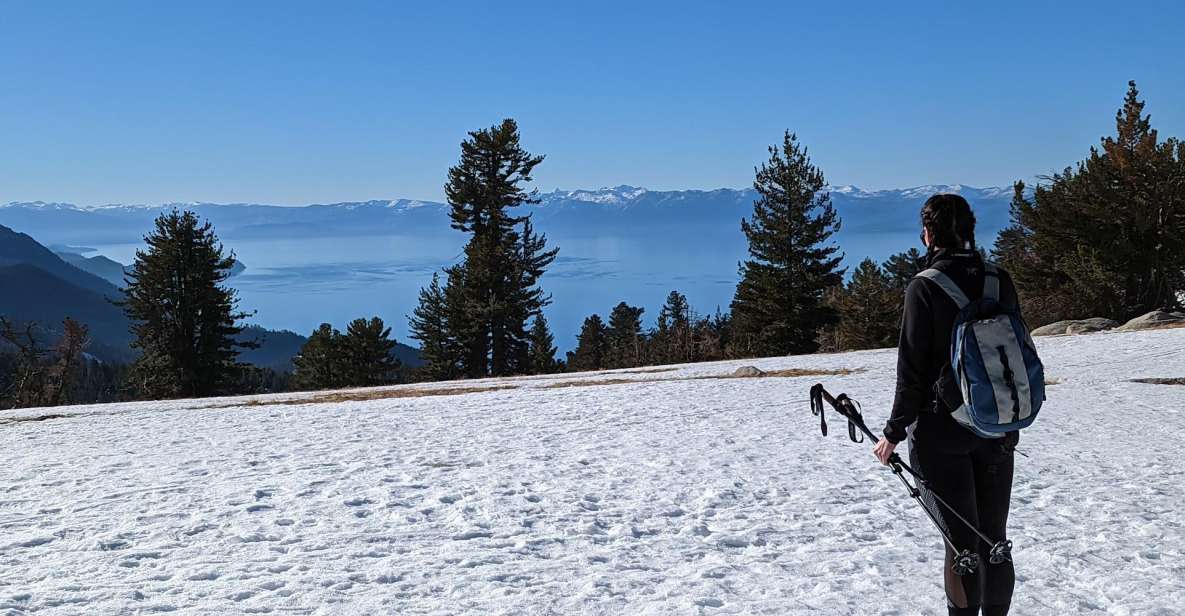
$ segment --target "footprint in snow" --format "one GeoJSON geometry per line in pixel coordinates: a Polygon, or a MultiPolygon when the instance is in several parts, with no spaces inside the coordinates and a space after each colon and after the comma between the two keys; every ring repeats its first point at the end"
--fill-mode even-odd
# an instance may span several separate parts
{"type": "Polygon", "coordinates": [[[45,536],[41,537],[37,537],[11,544],[10,547],[30,548],[48,544],[54,540],[54,536],[45,536]]]}
{"type": "Polygon", "coordinates": [[[467,531],[469,532],[460,533],[452,536],[451,539],[455,541],[463,541],[482,538],[492,538],[492,533],[485,531],[467,531]]]}
{"type": "Polygon", "coordinates": [[[123,550],[132,546],[129,542],[119,539],[107,541],[100,541],[98,545],[101,551],[110,551],[123,550]]]}
{"type": "Polygon", "coordinates": [[[743,548],[749,546],[750,542],[743,537],[737,536],[724,536],[717,541],[717,545],[726,548],[743,548]]]}

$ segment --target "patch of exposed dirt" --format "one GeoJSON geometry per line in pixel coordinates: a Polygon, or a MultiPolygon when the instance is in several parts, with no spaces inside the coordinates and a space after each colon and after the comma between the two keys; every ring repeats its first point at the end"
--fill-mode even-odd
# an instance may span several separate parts
{"type": "Polygon", "coordinates": [[[645,374],[669,372],[678,370],[678,367],[659,367],[655,368],[644,368],[621,370],[616,370],[608,372],[610,374],[645,374]]]}
{"type": "Polygon", "coordinates": [[[37,422],[56,419],[60,419],[72,417],[78,417],[78,415],[46,414],[47,415],[29,416],[22,416],[6,418],[0,418],[0,425],[6,425],[30,422],[37,422]]]}
{"type": "Polygon", "coordinates": [[[766,372],[758,376],[736,376],[731,374],[719,375],[707,375],[665,378],[614,379],[566,381],[542,386],[541,389],[549,389],[634,384],[700,380],[764,378],[780,378],[814,376],[844,376],[863,371],[863,368],[853,369],[824,370],[812,369],[789,369],[766,372]]]}
{"type": "Polygon", "coordinates": [[[1131,380],[1132,382],[1146,384],[1169,385],[1185,385],[1185,378],[1139,378],[1131,380]]]}
{"type": "Polygon", "coordinates": [[[586,380],[566,381],[557,383],[553,383],[541,386],[540,389],[556,389],[576,387],[585,387],[611,385],[646,383],[658,382],[678,379],[603,379],[599,380],[586,380]]]}
{"type": "Polygon", "coordinates": [[[737,378],[783,378],[813,376],[845,376],[863,371],[862,367],[855,369],[837,369],[833,370],[819,369],[791,369],[767,371],[760,375],[750,376],[722,375],[716,375],[705,377],[694,377],[697,378],[724,378],[728,379],[737,378]]]}
{"type": "Polygon", "coordinates": [[[515,385],[496,385],[490,386],[385,389],[327,392],[315,394],[309,397],[268,400],[257,400],[227,406],[240,406],[301,405],[324,403],[331,403],[440,396],[448,396],[516,389],[521,386],[515,385]]]}

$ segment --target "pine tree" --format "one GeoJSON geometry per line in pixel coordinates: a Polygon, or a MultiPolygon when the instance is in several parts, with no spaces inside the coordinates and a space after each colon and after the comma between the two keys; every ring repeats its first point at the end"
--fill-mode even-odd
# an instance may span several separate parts
{"type": "Polygon", "coordinates": [[[924,269],[924,257],[917,248],[911,248],[907,251],[895,254],[889,257],[882,265],[883,272],[888,278],[890,288],[903,293],[910,282],[916,275],[924,269]]]}
{"type": "Polygon", "coordinates": [[[557,349],[554,343],[554,337],[550,330],[545,316],[541,312],[534,317],[529,334],[529,374],[550,374],[558,371],[558,365],[555,356],[557,349]]]}
{"type": "Polygon", "coordinates": [[[643,359],[643,348],[645,341],[642,329],[641,317],[644,312],[643,308],[630,306],[625,302],[621,302],[611,311],[606,334],[606,342],[607,346],[605,363],[607,367],[616,368],[635,367],[642,364],[643,359]]]}
{"type": "Polygon", "coordinates": [[[376,386],[394,383],[401,363],[392,354],[396,346],[396,341],[390,338],[391,329],[385,325],[381,318],[376,316],[370,319],[360,318],[349,323],[341,341],[342,362],[345,372],[345,382],[352,386],[376,386]]]}
{"type": "Polygon", "coordinates": [[[449,276],[452,293],[445,293],[450,316],[448,336],[461,348],[459,367],[464,376],[475,377],[509,375],[529,370],[529,342],[526,323],[550,301],[537,286],[539,278],[556,257],[557,250],[547,250],[544,236],[534,233],[528,217],[512,215],[510,209],[537,202],[534,192],[529,192],[522,186],[531,182],[533,169],[544,159],[521,148],[517,123],[508,119],[493,127],[471,132],[463,143],[460,162],[450,169],[445,190],[453,228],[471,235],[464,249],[464,263],[449,276]]]}
{"type": "Polygon", "coordinates": [[[750,259],[741,264],[739,281],[732,305],[734,353],[741,356],[777,355],[814,352],[817,348],[816,338],[820,330],[836,321],[836,314],[824,301],[824,293],[842,282],[843,270],[839,268],[841,257],[835,255],[839,248],[827,242],[839,230],[840,222],[826,192],[824,176],[811,162],[806,149],[798,143],[795,134],[786,131],[781,147],[769,147],[770,159],[757,169],[754,187],[758,194],[752,218],[742,220],[741,227],[748,240],[750,259]]]}
{"type": "Polygon", "coordinates": [[[835,328],[835,343],[840,351],[896,347],[899,326],[898,322],[902,296],[893,286],[893,282],[872,259],[864,259],[857,268],[848,284],[833,296],[840,319],[835,328]]]}
{"type": "Polygon", "coordinates": [[[586,318],[579,335],[576,349],[568,353],[567,365],[571,371],[591,371],[604,369],[607,350],[606,328],[604,322],[599,315],[594,314],[586,318]]]}
{"type": "Polygon", "coordinates": [[[686,296],[676,291],[671,291],[668,296],[656,319],[656,326],[650,337],[649,363],[665,364],[674,363],[683,363],[691,361],[693,344],[692,335],[693,314],[686,296]]]}
{"type": "MultiPolygon", "coordinates": [[[[506,358],[507,364],[501,369],[503,374],[531,374],[534,369],[531,353],[531,337],[527,327],[528,321],[542,314],[542,309],[551,303],[550,295],[545,295],[537,283],[547,267],[555,260],[559,250],[546,250],[546,240],[544,236],[536,233],[529,217],[522,220],[522,230],[510,274],[512,283],[509,287],[506,318],[505,319],[506,358]]],[[[494,363],[495,373],[499,373],[494,363]]]]}
{"type": "Polygon", "coordinates": [[[1048,185],[1039,185],[1027,196],[1023,184],[1017,183],[1012,210],[1012,225],[999,236],[994,253],[1018,283],[1026,315],[1032,325],[1063,319],[1103,316],[1121,321],[1155,309],[1175,309],[1181,305],[1181,293],[1185,291],[1185,143],[1173,138],[1161,141],[1151,125],[1135,83],[1131,81],[1123,106],[1116,114],[1116,136],[1103,138],[1100,147],[1091,148],[1087,159],[1050,177],[1048,185]]]}
{"type": "Polygon", "coordinates": [[[133,367],[131,379],[141,395],[153,398],[194,397],[226,393],[242,368],[236,360],[240,348],[253,348],[256,343],[236,341],[235,337],[244,329],[236,324],[250,314],[238,311],[236,292],[223,284],[229,278],[234,261],[234,253],[226,254],[208,222],[201,222],[193,212],[173,210],[156,218],[153,231],[145,238],[147,250],[137,250],[135,261],[126,279],[125,298],[119,302],[133,324],[131,330],[135,337],[132,346],[143,352],[133,367]]]}
{"type": "Polygon", "coordinates": [[[906,289],[915,276],[925,268],[925,258],[917,248],[911,248],[907,251],[892,255],[882,264],[881,268],[887,279],[894,300],[892,312],[886,315],[886,322],[891,322],[898,332],[903,319],[904,297],[906,289]]]}
{"type": "Polygon", "coordinates": [[[340,332],[327,323],[322,323],[310,336],[294,360],[293,386],[300,389],[311,390],[337,388],[345,385],[345,368],[342,357],[340,332]]]}
{"type": "Polygon", "coordinates": [[[464,312],[464,306],[454,306],[450,310],[450,296],[456,303],[460,295],[453,281],[455,274],[449,274],[449,288],[441,287],[439,274],[434,274],[430,285],[420,291],[419,304],[409,319],[412,338],[420,342],[420,357],[426,364],[417,370],[428,380],[438,381],[456,378],[460,375],[463,350],[459,345],[454,333],[457,328],[450,316],[453,311],[464,312]]]}

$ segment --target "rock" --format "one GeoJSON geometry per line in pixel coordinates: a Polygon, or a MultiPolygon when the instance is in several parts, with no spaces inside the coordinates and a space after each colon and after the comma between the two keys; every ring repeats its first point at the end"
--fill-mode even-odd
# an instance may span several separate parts
{"type": "Polygon", "coordinates": [[[1039,327],[1031,331],[1031,335],[1036,336],[1059,335],[1063,335],[1067,333],[1067,329],[1072,321],[1064,320],[1039,327]]]}
{"type": "Polygon", "coordinates": [[[1118,329],[1122,331],[1133,331],[1185,325],[1185,313],[1177,312],[1170,312],[1157,310],[1135,318],[1122,325],[1118,329]]]}
{"type": "Polygon", "coordinates": [[[734,371],[733,376],[736,377],[761,377],[766,375],[765,372],[753,366],[743,366],[734,371]]]}
{"type": "Polygon", "coordinates": [[[1031,334],[1035,336],[1060,335],[1091,333],[1115,328],[1120,324],[1110,319],[1096,317],[1082,320],[1063,320],[1034,329],[1031,334]]]}
{"type": "Polygon", "coordinates": [[[1119,327],[1119,323],[1113,320],[1104,318],[1092,318],[1082,320],[1072,321],[1066,328],[1066,334],[1073,334],[1090,333],[1112,329],[1119,327]]]}

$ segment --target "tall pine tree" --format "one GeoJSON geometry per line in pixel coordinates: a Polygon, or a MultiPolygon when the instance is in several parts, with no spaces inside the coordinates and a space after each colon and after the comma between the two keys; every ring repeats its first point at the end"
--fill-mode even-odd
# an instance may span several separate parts
{"type": "Polygon", "coordinates": [[[538,287],[538,280],[556,257],[557,250],[547,250],[545,237],[535,232],[527,216],[516,215],[510,210],[538,201],[524,186],[532,181],[532,171],[544,158],[530,154],[521,147],[517,124],[509,118],[498,125],[471,133],[463,143],[460,162],[449,170],[449,180],[445,187],[452,227],[471,236],[464,249],[464,262],[451,275],[444,295],[448,314],[448,335],[459,348],[458,365],[462,375],[470,377],[499,376],[529,372],[530,362],[527,322],[551,301],[538,287]]]}
{"type": "Polygon", "coordinates": [[[748,240],[750,258],[740,266],[740,279],[732,304],[732,339],[735,354],[741,356],[781,355],[816,351],[819,331],[836,322],[835,311],[824,302],[824,292],[842,283],[838,247],[828,242],[841,224],[826,192],[823,173],[812,164],[806,149],[798,143],[795,135],[787,131],[781,147],[769,147],[770,158],[757,169],[754,187],[758,194],[752,218],[742,220],[741,228],[748,240]]]}
{"type": "Polygon", "coordinates": [[[139,395],[152,398],[196,397],[227,393],[243,368],[236,360],[240,349],[254,347],[255,343],[234,340],[243,329],[237,323],[250,314],[238,311],[236,292],[223,284],[229,278],[235,255],[225,253],[209,222],[201,222],[193,212],[173,210],[156,218],[153,231],[145,237],[148,250],[139,250],[126,280],[125,298],[119,302],[132,322],[133,346],[143,351],[128,378],[139,395]]]}

